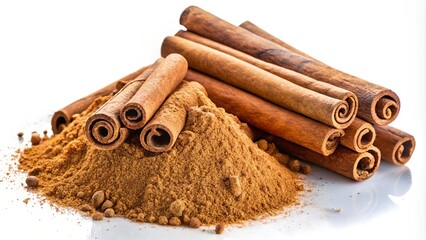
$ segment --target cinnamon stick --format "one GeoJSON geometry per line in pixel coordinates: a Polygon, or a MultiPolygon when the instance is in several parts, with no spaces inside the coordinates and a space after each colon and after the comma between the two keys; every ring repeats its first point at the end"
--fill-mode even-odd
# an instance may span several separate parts
{"type": "Polygon", "coordinates": [[[121,108],[137,91],[142,85],[146,78],[152,73],[152,69],[156,68],[161,60],[161,59],[146,69],[143,73],[136,77],[137,79],[132,81],[127,84],[87,119],[85,126],[84,131],[89,142],[99,149],[104,150],[110,150],[116,148],[125,141],[129,134],[129,129],[122,126],[119,117],[119,113],[121,108]]]}
{"type": "Polygon", "coordinates": [[[228,112],[235,115],[243,121],[251,125],[267,132],[281,137],[304,146],[314,151],[326,156],[332,154],[337,147],[340,137],[344,134],[343,130],[339,130],[285,109],[230,85],[190,69],[186,75],[185,79],[198,82],[206,88],[209,97],[217,106],[222,107],[228,112]]]}
{"type": "Polygon", "coordinates": [[[177,88],[167,99],[159,109],[154,116],[143,128],[140,135],[140,141],[142,146],[147,150],[153,152],[164,152],[170,150],[176,141],[178,136],[184,127],[187,115],[187,109],[198,105],[198,99],[201,93],[207,95],[206,91],[203,86],[196,82],[189,82],[183,81],[177,88]]]}
{"type": "Polygon", "coordinates": [[[136,130],[142,128],[152,117],[167,97],[183,79],[186,73],[188,66],[187,62],[184,57],[178,54],[169,54],[164,60],[152,73],[138,91],[125,104],[121,109],[120,113],[120,117],[123,123],[127,128],[136,130]]]}
{"type": "Polygon", "coordinates": [[[124,81],[129,81],[133,79],[145,71],[147,67],[142,67],[136,71],[98,90],[74,102],[55,112],[52,117],[51,122],[52,130],[54,134],[60,133],[71,121],[74,114],[80,113],[86,109],[89,105],[93,103],[96,98],[107,95],[113,92],[116,88],[117,82],[124,81]]]}
{"type": "Polygon", "coordinates": [[[239,26],[255,34],[271,41],[278,44],[291,51],[305,57],[315,60],[319,62],[320,61],[292,46],[278,38],[265,31],[265,30],[259,27],[253,23],[249,21],[246,21],[239,25],[239,26]]]}
{"type": "Polygon", "coordinates": [[[352,124],[347,128],[345,130],[345,135],[341,138],[340,143],[344,146],[354,151],[359,152],[364,152],[368,150],[370,146],[372,146],[376,138],[376,133],[374,127],[369,123],[358,118],[356,118],[352,124]]]}
{"type": "Polygon", "coordinates": [[[358,153],[343,146],[339,145],[334,153],[326,157],[301,146],[278,137],[272,137],[272,141],[277,147],[280,150],[312,163],[330,170],[357,181],[365,180],[371,177],[377,170],[380,164],[381,154],[379,149],[375,146],[371,146],[364,152],[358,153]]]}
{"type": "Polygon", "coordinates": [[[382,152],[382,159],[386,161],[395,165],[400,166],[406,164],[410,159],[414,151],[416,143],[415,138],[411,135],[396,128],[389,126],[374,126],[377,135],[376,140],[374,143],[382,152]]]}
{"type": "Polygon", "coordinates": [[[349,110],[347,104],[339,100],[302,87],[246,62],[232,56],[208,47],[177,36],[164,38],[161,51],[163,56],[173,53],[178,53],[184,56],[187,60],[190,67],[214,77],[270,101],[287,109],[301,114],[333,127],[341,129],[346,128],[352,122],[355,117],[355,109],[349,110]]]}
{"type": "Polygon", "coordinates": [[[209,47],[228,54],[254,65],[300,86],[314,91],[337,99],[341,101],[339,105],[339,110],[335,111],[340,115],[334,117],[341,122],[349,122],[351,116],[355,117],[358,107],[358,99],[355,94],[345,89],[323,82],[314,79],[294,71],[266,62],[247,54],[214,41],[191,32],[179,30],[175,35],[192,41],[209,47]]]}
{"type": "Polygon", "coordinates": [[[358,117],[375,124],[382,125],[388,124],[394,120],[399,113],[400,103],[398,96],[392,91],[383,87],[340,71],[322,63],[293,52],[277,44],[259,36],[245,29],[233,25],[195,6],[190,6],[181,14],[180,23],[185,26],[188,30],[256,57],[268,62],[293,70],[316,79],[348,90],[356,94],[359,100],[358,117]]]}

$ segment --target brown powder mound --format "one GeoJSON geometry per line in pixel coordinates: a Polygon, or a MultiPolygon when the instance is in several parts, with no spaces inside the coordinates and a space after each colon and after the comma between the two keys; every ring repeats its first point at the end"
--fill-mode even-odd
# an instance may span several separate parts
{"type": "MultiPolygon", "coordinates": [[[[40,182],[37,190],[55,204],[80,209],[86,204],[92,205],[92,195],[98,191],[103,191],[109,206],[118,216],[124,216],[137,221],[157,221],[164,218],[178,217],[184,222],[184,217],[197,217],[204,224],[233,223],[278,213],[286,206],[297,203],[298,176],[279,164],[277,160],[258,148],[241,130],[235,120],[222,109],[217,107],[206,97],[199,93],[199,107],[189,108],[186,124],[176,143],[170,151],[160,154],[154,154],[146,151],[135,141],[129,140],[116,149],[109,151],[98,150],[89,144],[83,132],[83,127],[88,116],[109,98],[100,98],[60,133],[36,146],[24,150],[20,158],[20,168],[39,178],[40,182]]],[[[102,211],[100,206],[97,211],[102,211]]]]}

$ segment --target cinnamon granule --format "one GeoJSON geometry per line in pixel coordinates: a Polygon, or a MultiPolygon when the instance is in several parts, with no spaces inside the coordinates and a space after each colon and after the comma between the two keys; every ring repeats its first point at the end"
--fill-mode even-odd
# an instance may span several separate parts
{"type": "MultiPolygon", "coordinates": [[[[25,149],[20,157],[20,168],[40,179],[40,185],[36,190],[54,204],[81,209],[85,204],[89,204],[100,211],[104,209],[112,209],[116,215],[140,221],[168,223],[171,217],[178,217],[186,224],[190,218],[200,220],[199,224],[234,223],[278,213],[285,207],[296,203],[300,181],[297,175],[283,166],[275,159],[260,149],[240,130],[240,126],[222,109],[217,107],[200,92],[198,106],[188,109],[187,122],[176,143],[171,150],[165,153],[155,154],[145,151],[137,141],[133,141],[131,137],[119,147],[109,151],[97,149],[89,144],[83,131],[83,127],[88,116],[110,98],[108,97],[99,98],[85,111],[80,114],[60,133],[51,137],[37,145],[25,149]],[[230,176],[238,176],[240,192],[230,191],[229,186],[230,176]],[[108,200],[108,206],[101,207],[108,200]],[[97,196],[92,201],[92,197],[96,192],[97,196]]],[[[103,218],[104,214],[100,212],[94,212],[93,219],[103,218]]],[[[270,153],[275,153],[275,149],[269,147],[270,153]]],[[[170,224],[178,224],[174,218],[170,224]]],[[[114,215],[105,212],[106,216],[114,215]]]]}

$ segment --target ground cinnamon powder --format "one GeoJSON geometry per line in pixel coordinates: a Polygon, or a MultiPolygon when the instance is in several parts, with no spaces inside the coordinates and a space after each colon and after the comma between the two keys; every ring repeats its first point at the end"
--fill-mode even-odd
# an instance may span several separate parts
{"type": "MultiPolygon", "coordinates": [[[[214,105],[209,99],[200,92],[198,100],[198,106],[188,109],[187,122],[176,143],[170,151],[160,154],[155,154],[145,151],[138,142],[131,139],[112,151],[98,150],[89,144],[84,134],[83,129],[87,117],[105,102],[109,97],[99,98],[85,111],[76,117],[61,133],[43,141],[38,145],[24,149],[20,157],[20,168],[35,176],[40,180],[37,191],[55,204],[79,209],[88,204],[93,207],[91,198],[95,192],[102,191],[108,201],[108,214],[113,211],[115,216],[123,216],[136,221],[157,222],[173,218],[172,223],[177,222],[176,217],[184,224],[191,218],[198,218],[203,224],[234,223],[278,213],[285,207],[297,203],[297,191],[301,189],[299,177],[289,170],[255,144],[241,131],[240,126],[233,117],[214,105]]],[[[89,209],[90,213],[95,214],[95,208],[89,209]]],[[[99,206],[97,211],[102,211],[99,206]]]]}

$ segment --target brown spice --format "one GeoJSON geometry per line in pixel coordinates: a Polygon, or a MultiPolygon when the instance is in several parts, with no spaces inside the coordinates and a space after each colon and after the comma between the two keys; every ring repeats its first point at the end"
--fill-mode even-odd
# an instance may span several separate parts
{"type": "Polygon", "coordinates": [[[81,199],[85,196],[84,192],[80,191],[78,193],[77,191],[76,197],[80,199],[81,199]]]}
{"type": "Polygon", "coordinates": [[[112,208],[113,206],[114,205],[112,201],[108,200],[107,200],[102,204],[101,209],[103,211],[104,211],[109,208],[112,208]]]}
{"type": "Polygon", "coordinates": [[[178,217],[182,216],[182,214],[185,208],[185,202],[179,199],[179,200],[174,201],[170,206],[170,211],[172,215],[178,217]]]}
{"type": "Polygon", "coordinates": [[[168,220],[166,216],[160,216],[158,220],[158,223],[161,225],[167,225],[168,224],[168,220]]]}
{"type": "MultiPolygon", "coordinates": [[[[20,169],[27,171],[37,168],[37,176],[44,184],[37,190],[55,204],[80,209],[83,204],[92,204],[99,210],[106,198],[113,202],[115,214],[136,220],[138,213],[147,213],[147,222],[155,222],[161,216],[169,218],[182,213],[169,209],[174,201],[181,200],[185,203],[183,213],[189,216],[195,216],[204,224],[233,223],[278,213],[285,207],[296,203],[299,178],[273,158],[257,147],[241,130],[239,125],[222,109],[217,107],[200,91],[198,101],[200,106],[189,108],[185,126],[172,149],[166,153],[156,154],[147,152],[136,143],[126,141],[114,150],[99,150],[89,144],[83,130],[87,118],[110,97],[103,97],[98,100],[58,134],[51,137],[39,145],[25,149],[20,158],[20,169]],[[230,176],[239,176],[240,185],[244,187],[243,194],[236,198],[230,194],[226,181],[230,176]],[[86,197],[98,191],[93,203],[86,197]],[[78,192],[85,192],[83,198],[76,197],[78,192]]],[[[187,222],[185,215],[181,221],[187,222]]]]}
{"type": "Polygon", "coordinates": [[[296,160],[291,160],[288,164],[289,169],[294,172],[299,172],[301,168],[301,164],[300,161],[296,160]]]}
{"type": "Polygon", "coordinates": [[[104,211],[105,217],[108,217],[109,218],[114,216],[115,214],[115,213],[114,209],[110,208],[109,208],[104,211]]]}
{"type": "Polygon", "coordinates": [[[33,176],[30,176],[26,178],[26,182],[27,186],[31,188],[35,188],[38,187],[39,183],[39,179],[37,177],[33,176]]]}
{"type": "Polygon", "coordinates": [[[33,146],[38,145],[40,144],[41,140],[41,139],[40,135],[36,132],[34,132],[36,131],[32,132],[31,138],[31,142],[33,146]]]}
{"type": "Polygon", "coordinates": [[[217,224],[219,225],[216,225],[215,229],[215,233],[218,234],[222,234],[224,232],[225,226],[226,225],[221,224],[217,224]]]}
{"type": "Polygon", "coordinates": [[[199,228],[202,224],[200,220],[196,217],[192,217],[194,218],[191,218],[189,225],[191,228],[199,228]]]}
{"type": "Polygon", "coordinates": [[[229,184],[231,193],[236,197],[240,196],[242,192],[240,179],[239,178],[238,176],[230,176],[229,179],[229,184]]]}
{"type": "Polygon", "coordinates": [[[141,213],[139,213],[136,218],[137,221],[144,221],[145,217],[145,214],[141,213]]]}
{"type": "Polygon", "coordinates": [[[100,212],[94,212],[92,215],[92,219],[96,221],[101,220],[104,218],[104,214],[100,212]]]}
{"type": "Polygon", "coordinates": [[[300,172],[306,175],[310,174],[311,173],[311,169],[310,165],[305,164],[305,165],[302,166],[300,170],[300,172]]]}
{"type": "Polygon", "coordinates": [[[88,204],[84,204],[81,208],[82,211],[87,212],[92,211],[93,210],[92,206],[91,206],[88,204]]]}
{"type": "Polygon", "coordinates": [[[191,219],[188,215],[184,214],[182,218],[183,222],[183,223],[188,224],[189,224],[191,219]]]}
{"type": "Polygon", "coordinates": [[[181,225],[181,222],[179,218],[175,217],[171,217],[169,221],[169,225],[173,226],[177,226],[181,225]]]}
{"type": "Polygon", "coordinates": [[[23,132],[18,132],[17,135],[19,138],[22,138],[24,134],[23,132]]]}
{"type": "Polygon", "coordinates": [[[102,191],[97,191],[93,194],[92,199],[92,205],[96,208],[100,207],[104,201],[105,199],[105,193],[102,191]]]}
{"type": "Polygon", "coordinates": [[[268,142],[264,139],[260,139],[260,140],[256,142],[256,143],[259,148],[260,149],[264,151],[266,151],[268,147],[268,142]]]}

